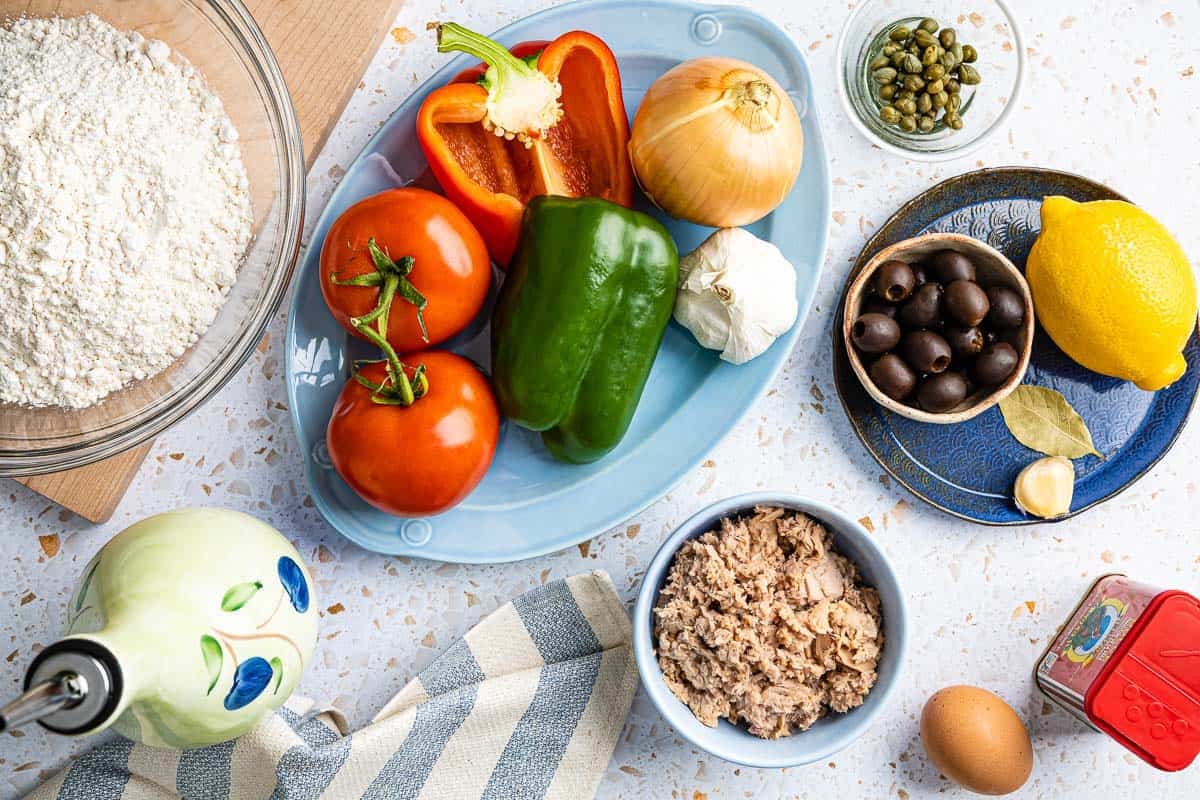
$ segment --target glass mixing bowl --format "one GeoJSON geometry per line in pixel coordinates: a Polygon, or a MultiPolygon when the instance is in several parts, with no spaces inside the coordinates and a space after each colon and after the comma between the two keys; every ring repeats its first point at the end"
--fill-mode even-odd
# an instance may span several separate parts
{"type": "Polygon", "coordinates": [[[252,198],[255,230],[225,304],[207,332],[163,373],[130,385],[87,409],[36,408],[0,403],[0,475],[20,477],[82,466],[117,454],[150,439],[189,414],[228,382],[252,353],[281,301],[299,251],[304,195],[304,156],[298,123],[282,73],[262,33],[241,0],[0,0],[0,25],[19,17],[71,17],[92,12],[120,30],[136,30],[149,39],[161,39],[200,70],[211,88],[218,93],[237,129],[252,198]]]}

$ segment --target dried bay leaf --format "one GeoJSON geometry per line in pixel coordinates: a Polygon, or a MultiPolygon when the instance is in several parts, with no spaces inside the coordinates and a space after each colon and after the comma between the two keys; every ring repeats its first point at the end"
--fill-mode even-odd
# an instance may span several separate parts
{"type": "Polygon", "coordinates": [[[1074,459],[1090,454],[1104,458],[1096,449],[1086,424],[1062,394],[1054,390],[1038,386],[1022,385],[1000,402],[999,406],[1006,425],[1015,438],[1026,447],[1050,456],[1062,456],[1074,459]]]}

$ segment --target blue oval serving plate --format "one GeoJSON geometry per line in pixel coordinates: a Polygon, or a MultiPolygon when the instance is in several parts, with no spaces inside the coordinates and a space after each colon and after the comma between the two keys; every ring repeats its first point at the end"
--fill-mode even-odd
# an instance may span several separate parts
{"type": "MultiPolygon", "coordinates": [[[[525,40],[551,39],[574,28],[590,31],[604,39],[619,59],[626,109],[632,116],[650,83],[679,62],[706,55],[735,57],[754,63],[778,79],[801,113],[805,138],[803,169],[791,194],[775,212],[748,229],[775,244],[796,267],[800,315],[794,327],[764,354],[746,365],[732,366],[697,345],[687,330],[670,323],[631,427],[619,447],[599,462],[584,466],[561,464],[547,456],[537,435],[505,423],[493,465],[479,486],[458,507],[438,516],[405,520],[379,512],[360,499],[331,467],[324,439],[329,416],[354,358],[377,357],[368,347],[353,339],[330,317],[319,291],[318,261],[324,237],[332,221],[354,202],[385,189],[412,184],[435,188],[415,134],[417,110],[428,93],[474,63],[468,56],[455,57],[401,105],[351,165],[318,222],[298,276],[288,323],[286,371],[291,411],[314,503],[333,527],[357,544],[374,551],[464,563],[488,563],[518,560],[569,547],[617,525],[663,495],[707,454],[766,390],[791,351],[812,302],[824,257],[830,214],[830,184],[826,156],[805,59],[790,38],[768,19],[745,9],[665,0],[590,0],[550,8],[505,27],[494,36],[508,47],[525,40]]],[[[489,301],[475,324],[449,344],[487,369],[489,301]]],[[[658,215],[672,232],[682,254],[692,249],[712,231],[658,215]]]]}
{"type": "MultiPolygon", "coordinates": [[[[916,496],[949,513],[973,522],[992,525],[1019,525],[1042,521],[1023,516],[1012,502],[1011,491],[1017,472],[1040,455],[1014,440],[996,407],[967,422],[951,425],[919,423],[887,411],[873,401],[852,372],[841,336],[841,310],[833,328],[836,387],[855,431],[879,464],[916,496]]],[[[1200,346],[1195,331],[1184,350],[1188,371],[1177,382],[1155,393],[1140,390],[1131,383],[1091,372],[1066,356],[1038,326],[1026,383],[1059,390],[1086,421],[1102,459],[1092,456],[1074,460],[1077,478],[1071,512],[1067,519],[1113,497],[1141,477],[1170,449],[1185,425],[1200,383],[1200,346]]],[[[1059,194],[1081,201],[1125,198],[1103,185],[1073,174],[1034,168],[996,168],[977,171],[946,180],[904,205],[865,245],[849,280],[884,246],[925,233],[950,232],[972,236],[1002,251],[1021,271],[1039,231],[1041,198],[1059,194]]]]}

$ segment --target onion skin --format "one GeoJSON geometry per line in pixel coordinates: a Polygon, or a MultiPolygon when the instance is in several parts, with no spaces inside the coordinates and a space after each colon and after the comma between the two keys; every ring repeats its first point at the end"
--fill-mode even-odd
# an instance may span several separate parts
{"type": "Polygon", "coordinates": [[[790,98],[773,78],[751,64],[731,58],[707,57],[685,62],[671,69],[651,85],[634,118],[629,150],[634,172],[643,190],[653,202],[673,217],[712,227],[736,227],[749,224],[771,213],[789,194],[801,169],[803,154],[803,133],[800,119],[790,98]]]}

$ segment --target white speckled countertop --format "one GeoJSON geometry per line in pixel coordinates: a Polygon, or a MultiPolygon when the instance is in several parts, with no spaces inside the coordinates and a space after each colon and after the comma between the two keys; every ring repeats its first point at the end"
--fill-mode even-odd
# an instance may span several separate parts
{"type": "MultiPolygon", "coordinates": [[[[779,772],[737,768],[683,743],[639,694],[599,795],[604,798],[899,797],[967,796],[926,764],[917,736],[917,717],[927,695],[946,684],[971,683],[997,691],[1019,711],[1034,735],[1035,769],[1020,797],[1131,796],[1195,798],[1200,790],[1200,766],[1175,776],[1157,772],[1100,734],[1092,733],[1036,695],[1030,675],[1034,660],[1094,576],[1118,569],[1154,585],[1200,591],[1200,426],[1192,423],[1171,453],[1134,487],[1103,506],[1057,526],[996,529],[967,525],[921,504],[885,477],[854,436],[836,399],[828,352],[831,310],[850,265],[867,236],[901,203],[944,178],[985,165],[1039,165],[1077,172],[1106,183],[1148,208],[1180,238],[1187,252],[1200,257],[1196,209],[1200,178],[1195,131],[1200,130],[1200,6],[1194,1],[1012,0],[1029,46],[1031,77],[1010,127],[977,154],[935,167],[902,161],[873,147],[851,129],[835,96],[834,42],[853,0],[761,1],[754,4],[800,42],[813,69],[834,178],[832,235],[815,306],[795,352],[773,388],[698,469],[643,514],[581,546],[529,561],[500,566],[468,567],[384,557],[350,546],[325,524],[308,499],[284,399],[281,344],[284,310],[247,367],[204,408],[161,438],[111,523],[92,527],[10,481],[0,494],[4,538],[0,548],[0,695],[15,693],[29,659],[58,634],[76,574],[105,540],[142,516],[181,506],[211,504],[252,512],[287,533],[310,561],[324,614],[318,654],[299,691],[336,702],[356,724],[365,721],[408,679],[485,613],[537,583],[596,568],[608,570],[626,600],[632,600],[642,569],[666,533],[698,508],[724,496],[759,488],[798,492],[831,502],[866,520],[893,557],[908,589],[914,630],[907,677],[886,717],[872,732],[824,764],[779,772]]],[[[396,105],[446,58],[436,54],[425,22],[449,17],[488,31],[549,3],[539,0],[475,3],[408,0],[309,178],[308,220],[310,228],[348,163],[396,105]]],[[[0,797],[15,797],[83,746],[30,729],[0,735],[0,797]]]]}

